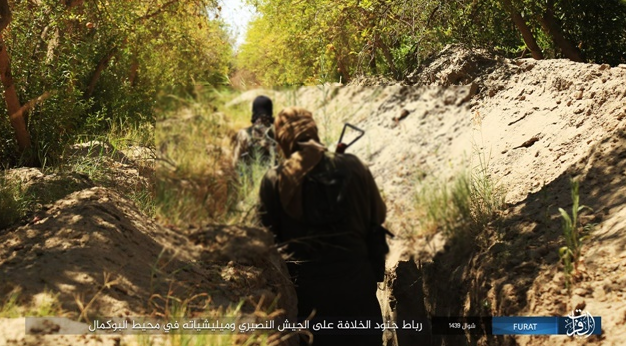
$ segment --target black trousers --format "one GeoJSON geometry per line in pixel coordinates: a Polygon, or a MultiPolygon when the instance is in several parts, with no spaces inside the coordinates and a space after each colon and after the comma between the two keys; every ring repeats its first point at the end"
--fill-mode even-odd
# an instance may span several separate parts
{"type": "MultiPolygon", "coordinates": [[[[342,264],[340,271],[329,269],[329,276],[321,276],[317,270],[315,277],[308,277],[302,271],[296,281],[296,290],[298,298],[298,312],[299,319],[304,320],[314,311],[314,315],[309,324],[314,346],[347,346],[382,346],[382,330],[376,328],[376,324],[382,322],[382,315],[379,303],[376,296],[377,286],[372,268],[369,262],[365,260],[346,266],[342,264]],[[369,322],[369,329],[338,328],[341,323],[353,323],[361,321],[365,325],[369,322]],[[319,331],[312,330],[315,323],[333,323],[333,328],[319,331]]],[[[309,345],[303,341],[302,345],[309,345]]]]}

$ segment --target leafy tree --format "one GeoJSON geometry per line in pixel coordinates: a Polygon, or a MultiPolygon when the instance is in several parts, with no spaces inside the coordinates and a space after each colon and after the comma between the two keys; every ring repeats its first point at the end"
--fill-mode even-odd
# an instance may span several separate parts
{"type": "Polygon", "coordinates": [[[31,145],[30,136],[26,128],[23,110],[16,91],[11,71],[10,59],[8,54],[6,45],[3,36],[3,32],[11,22],[12,14],[7,0],[0,0],[0,74],[5,91],[5,100],[11,124],[15,132],[19,148],[23,151],[30,148],[31,145]]]}
{"type": "MultiPolygon", "coordinates": [[[[232,50],[222,22],[213,18],[210,9],[218,10],[215,0],[140,0],[136,1],[30,0],[3,1],[12,12],[10,25],[1,32],[7,57],[4,61],[0,53],[0,68],[11,67],[15,96],[11,104],[28,105],[23,114],[23,126],[18,124],[22,131],[16,128],[15,105],[4,111],[6,115],[0,115],[0,133],[4,139],[0,144],[0,159],[4,165],[17,163],[21,153],[41,162],[59,157],[66,143],[74,141],[77,136],[102,133],[113,126],[131,126],[140,122],[152,122],[159,95],[189,92],[194,82],[223,83],[228,73],[232,50]],[[28,151],[23,139],[17,140],[24,133],[30,136],[32,149],[28,151]]],[[[9,103],[10,85],[4,82],[5,100],[9,103]]],[[[3,11],[0,16],[4,24],[5,16],[3,11]]]]}
{"type": "Polygon", "coordinates": [[[250,27],[246,42],[241,48],[237,61],[238,68],[252,71],[260,81],[268,85],[302,84],[330,80],[348,81],[356,75],[381,74],[400,79],[415,69],[427,57],[450,43],[464,43],[473,47],[493,49],[508,56],[523,56],[528,50],[535,59],[565,57],[572,60],[616,64],[624,62],[626,49],[626,2],[622,0],[597,1],[593,0],[461,0],[453,1],[431,0],[249,0],[257,8],[259,15],[250,27]]]}

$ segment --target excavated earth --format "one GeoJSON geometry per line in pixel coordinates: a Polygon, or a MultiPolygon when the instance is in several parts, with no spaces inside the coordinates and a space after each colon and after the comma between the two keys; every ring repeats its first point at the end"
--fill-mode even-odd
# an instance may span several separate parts
{"type": "MultiPolygon", "coordinates": [[[[160,321],[174,319],[175,306],[186,305],[186,318],[201,318],[215,312],[218,319],[231,313],[242,323],[262,322],[269,318],[279,321],[287,319],[295,320],[296,297],[284,262],[273,245],[273,240],[267,231],[258,228],[215,225],[182,230],[164,226],[145,216],[131,200],[118,190],[96,186],[86,177],[79,174],[44,175],[38,169],[23,169],[10,170],[6,176],[27,191],[40,195],[56,190],[56,199],[45,205],[21,225],[0,231],[0,293],[3,298],[19,289],[19,304],[25,306],[40,306],[55,299],[67,316],[48,320],[0,319],[0,345],[145,345],[140,335],[73,335],[87,332],[87,324],[74,322],[78,320],[138,319],[149,316],[160,321]]],[[[151,175],[141,176],[150,167],[119,153],[105,156],[122,192],[122,185],[131,186],[144,183],[151,175]]],[[[149,344],[168,344],[169,337],[157,336],[149,344]]],[[[285,346],[295,338],[285,338],[285,346]]],[[[245,343],[246,335],[241,334],[241,343],[245,343]]]]}
{"type": "Polygon", "coordinates": [[[426,316],[565,316],[579,308],[602,318],[602,335],[581,340],[565,336],[458,336],[385,334],[386,345],[607,345],[623,345],[626,335],[626,160],[626,65],[614,66],[578,63],[565,60],[506,59],[452,45],[432,59],[431,63],[401,83],[361,80],[346,86],[336,84],[304,88],[287,93],[253,89],[232,102],[249,102],[259,94],[271,95],[281,106],[298,105],[313,111],[327,145],[337,140],[342,123],[347,121],[365,130],[365,137],[348,150],[369,164],[390,209],[387,225],[397,235],[387,262],[387,279],[378,292],[387,318],[397,320],[422,319],[426,316]],[[428,184],[451,180],[463,171],[484,172],[504,191],[506,203],[499,222],[482,231],[478,240],[449,239],[437,230],[416,235],[421,215],[415,206],[416,191],[428,184]],[[571,210],[571,178],[580,181],[580,202],[592,209],[580,219],[583,224],[595,227],[583,245],[579,272],[568,291],[558,249],[565,245],[558,208],[571,210]]]}
{"type": "MultiPolygon", "coordinates": [[[[330,84],[291,91],[253,90],[242,94],[231,104],[248,103],[260,93],[273,97],[276,109],[294,104],[313,110],[325,142],[330,146],[338,138],[342,123],[347,121],[367,131],[365,137],[348,149],[369,165],[389,208],[387,226],[396,234],[388,260],[386,281],[380,284],[379,297],[387,320],[423,319],[427,316],[565,316],[578,308],[602,317],[602,335],[582,340],[565,336],[511,336],[400,334],[385,332],[385,345],[622,345],[626,337],[626,233],[626,66],[585,64],[562,60],[505,59],[455,46],[443,50],[431,63],[401,83],[361,80],[346,86],[330,84]],[[417,191],[427,185],[449,181],[465,171],[484,171],[506,194],[500,221],[483,229],[478,240],[450,239],[437,229],[419,233],[423,215],[414,203],[417,191]],[[583,245],[580,272],[568,290],[557,250],[564,245],[559,208],[572,209],[570,179],[579,180],[581,203],[591,208],[581,221],[595,228],[583,245]]],[[[44,206],[23,225],[0,231],[0,292],[3,296],[19,285],[25,305],[54,294],[67,311],[84,311],[91,318],[163,314],[163,297],[190,297],[207,291],[189,304],[192,312],[245,301],[244,312],[254,315],[261,300],[270,305],[273,297],[279,297],[280,318],[294,318],[295,297],[282,261],[266,232],[255,228],[208,226],[188,231],[169,229],[145,217],[129,199],[115,190],[98,187],[80,175],[51,178],[27,169],[14,178],[45,191],[49,183],[71,187],[66,195],[44,206]]],[[[133,344],[118,337],[92,336],[78,341],[66,335],[24,335],[24,320],[0,320],[0,345],[133,344]]]]}

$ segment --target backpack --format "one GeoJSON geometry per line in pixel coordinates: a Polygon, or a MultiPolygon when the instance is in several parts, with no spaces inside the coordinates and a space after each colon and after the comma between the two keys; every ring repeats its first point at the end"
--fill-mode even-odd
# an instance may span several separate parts
{"type": "Polygon", "coordinates": [[[248,128],[247,132],[250,137],[250,140],[248,144],[248,153],[252,158],[264,160],[272,160],[275,156],[275,141],[273,137],[273,130],[271,126],[267,126],[260,122],[257,122],[248,128]]]}

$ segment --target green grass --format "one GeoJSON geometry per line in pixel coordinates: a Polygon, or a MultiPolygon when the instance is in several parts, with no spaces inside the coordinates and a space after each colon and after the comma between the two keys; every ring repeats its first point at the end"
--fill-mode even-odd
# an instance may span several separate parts
{"type": "MultiPolygon", "coordinates": [[[[207,319],[210,323],[217,321],[224,323],[234,323],[236,327],[234,332],[229,330],[212,332],[208,331],[199,332],[195,330],[187,330],[180,328],[171,330],[165,337],[167,345],[178,346],[199,346],[208,345],[225,346],[240,345],[271,346],[278,345],[277,338],[267,331],[258,331],[251,333],[241,333],[238,327],[242,322],[242,309],[246,300],[242,300],[237,304],[223,308],[207,308],[211,298],[206,294],[199,294],[183,299],[174,296],[170,294],[164,296],[155,294],[150,299],[150,304],[155,310],[157,319],[179,326],[191,320],[196,320],[200,324],[207,319]],[[205,310],[200,313],[197,312],[198,308],[204,306],[205,310]]],[[[260,321],[272,319],[281,311],[266,312],[258,309],[251,316],[260,321]]],[[[138,340],[138,345],[152,345],[159,336],[139,335],[138,340]]],[[[271,306],[268,310],[274,310],[271,306]]]]}
{"type": "Polygon", "coordinates": [[[491,179],[484,169],[479,169],[472,172],[467,170],[457,173],[451,182],[431,181],[423,181],[415,194],[415,205],[417,210],[421,211],[421,223],[416,232],[423,234],[433,234],[440,231],[450,238],[476,239],[493,222],[497,220],[504,205],[504,193],[491,179]]]}
{"type": "Polygon", "coordinates": [[[25,216],[28,210],[28,202],[22,190],[20,183],[6,177],[6,173],[4,171],[0,177],[0,229],[3,229],[12,225],[17,222],[25,216]]]}
{"type": "Polygon", "coordinates": [[[0,303],[0,318],[36,317],[57,316],[62,316],[67,314],[62,308],[58,298],[58,294],[54,294],[47,290],[39,294],[38,297],[30,302],[24,302],[21,297],[21,289],[16,286],[0,303]]]}
{"type": "Polygon", "coordinates": [[[567,244],[559,249],[559,256],[564,266],[564,271],[566,279],[566,286],[568,289],[571,287],[572,275],[578,275],[578,268],[582,253],[582,247],[584,242],[589,239],[590,233],[593,229],[593,225],[581,225],[579,215],[585,210],[591,210],[591,208],[580,204],[579,189],[579,182],[575,180],[571,180],[571,196],[573,201],[571,215],[565,210],[559,207],[559,211],[562,219],[563,238],[567,244]]]}

